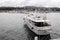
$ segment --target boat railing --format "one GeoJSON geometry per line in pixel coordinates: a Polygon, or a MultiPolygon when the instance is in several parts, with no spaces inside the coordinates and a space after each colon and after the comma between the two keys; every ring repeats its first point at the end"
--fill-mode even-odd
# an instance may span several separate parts
{"type": "Polygon", "coordinates": [[[38,27],[33,24],[29,23],[33,28],[34,26],[34,29],[38,30],[41,29],[39,30],[44,30],[51,29],[51,26],[39,27],[38,27]]]}

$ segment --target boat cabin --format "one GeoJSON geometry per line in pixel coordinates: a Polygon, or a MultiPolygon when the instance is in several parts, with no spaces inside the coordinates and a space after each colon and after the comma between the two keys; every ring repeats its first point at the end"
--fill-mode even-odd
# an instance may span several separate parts
{"type": "Polygon", "coordinates": [[[40,27],[51,26],[48,22],[48,21],[44,15],[43,14],[41,15],[37,15],[31,14],[29,15],[28,16],[29,22],[34,25],[38,27],[40,27]]]}

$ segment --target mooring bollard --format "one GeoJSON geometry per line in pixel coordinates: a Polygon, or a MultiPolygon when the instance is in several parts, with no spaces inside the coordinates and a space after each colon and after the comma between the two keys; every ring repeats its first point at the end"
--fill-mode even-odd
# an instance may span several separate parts
{"type": "Polygon", "coordinates": [[[38,39],[37,35],[34,39],[34,40],[38,40],[38,39]]]}

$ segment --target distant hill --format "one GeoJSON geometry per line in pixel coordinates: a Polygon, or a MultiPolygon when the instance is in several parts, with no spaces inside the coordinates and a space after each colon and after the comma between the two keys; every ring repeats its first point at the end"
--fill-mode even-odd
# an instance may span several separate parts
{"type": "Polygon", "coordinates": [[[48,7],[49,8],[45,7],[40,7],[30,6],[26,6],[24,7],[0,7],[0,10],[32,10],[30,9],[35,10],[39,10],[39,9],[43,11],[47,10],[48,12],[48,10],[51,11],[51,10],[54,11],[60,11],[60,8],[56,7],[50,7],[52,8],[48,7]]]}

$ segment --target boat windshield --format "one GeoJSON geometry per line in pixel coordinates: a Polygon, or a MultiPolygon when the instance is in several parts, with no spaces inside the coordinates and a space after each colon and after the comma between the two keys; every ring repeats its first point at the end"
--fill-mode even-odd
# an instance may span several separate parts
{"type": "Polygon", "coordinates": [[[40,27],[51,26],[51,25],[46,22],[33,22],[35,26],[40,27]]]}

